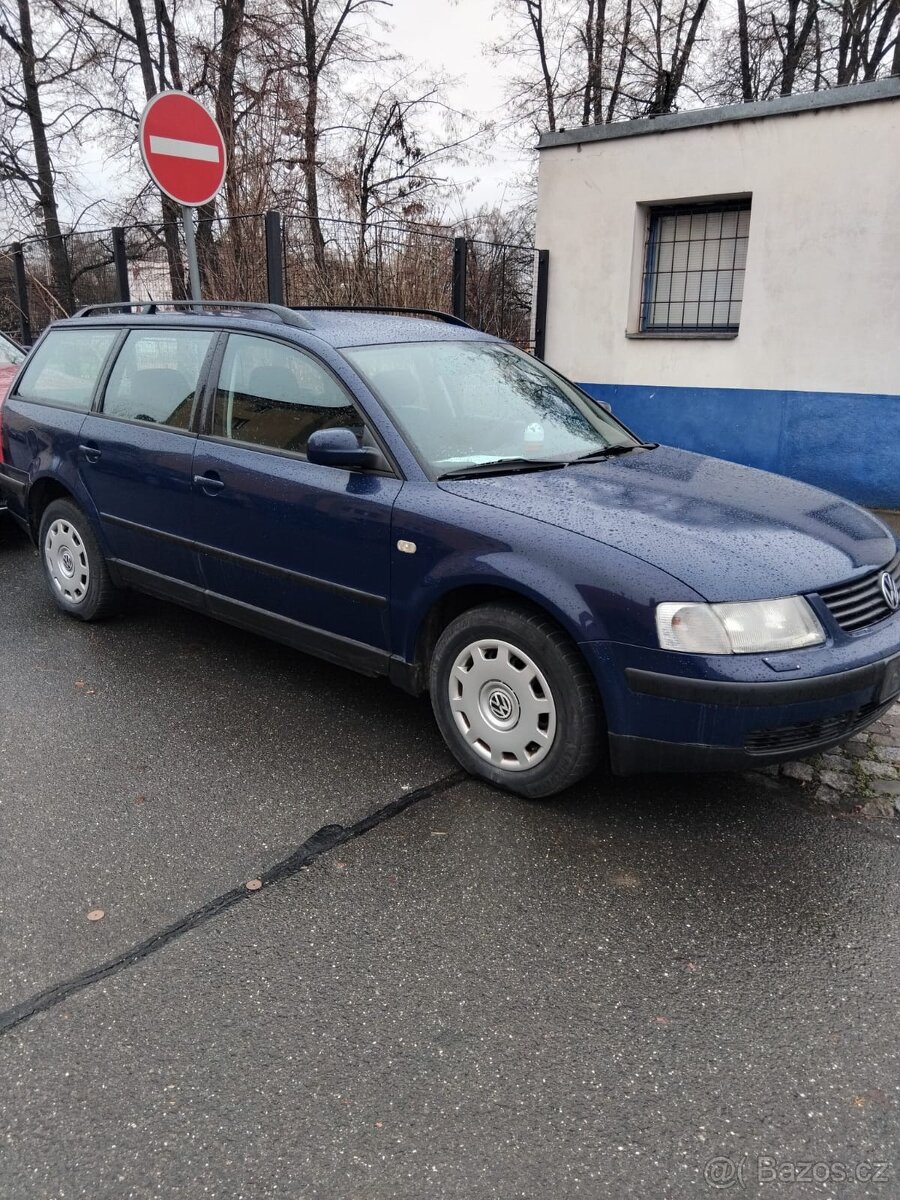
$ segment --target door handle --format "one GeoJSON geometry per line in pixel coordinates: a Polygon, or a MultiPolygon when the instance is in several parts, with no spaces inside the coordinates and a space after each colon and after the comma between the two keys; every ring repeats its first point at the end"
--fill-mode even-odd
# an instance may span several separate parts
{"type": "Polygon", "coordinates": [[[98,447],[84,444],[80,444],[79,449],[89,463],[95,463],[101,458],[101,452],[98,447]]]}
{"type": "Polygon", "coordinates": [[[194,475],[193,480],[195,485],[200,487],[207,495],[214,495],[220,492],[225,486],[224,481],[214,474],[205,474],[203,475],[194,475]]]}

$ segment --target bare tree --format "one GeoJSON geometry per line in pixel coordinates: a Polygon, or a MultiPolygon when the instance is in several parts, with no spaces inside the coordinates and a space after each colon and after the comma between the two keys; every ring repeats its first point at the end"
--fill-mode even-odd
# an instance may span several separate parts
{"type": "Polygon", "coordinates": [[[373,99],[357,102],[357,117],[346,127],[350,138],[346,165],[338,180],[352,214],[358,222],[357,254],[360,265],[365,260],[368,230],[373,220],[387,216],[405,218],[426,216],[438,185],[447,182],[440,169],[461,158],[467,145],[484,132],[484,128],[460,128],[465,115],[447,106],[440,83],[416,86],[415,80],[400,80],[378,90],[373,99]]]}
{"type": "Polygon", "coordinates": [[[614,81],[609,91],[605,121],[609,123],[613,122],[616,112],[616,107],[621,97],[624,75],[630,47],[633,12],[633,0],[625,0],[623,14],[618,39],[618,48],[616,52],[616,69],[614,81]]]}
{"type": "Polygon", "coordinates": [[[622,96],[622,86],[629,54],[632,32],[633,0],[626,0],[620,13],[616,14],[608,0],[586,0],[586,7],[580,20],[575,22],[578,39],[584,51],[584,79],[582,95],[581,121],[582,125],[608,123],[612,121],[622,96]]]}
{"type": "Polygon", "coordinates": [[[639,7],[642,19],[636,30],[631,55],[634,64],[632,90],[635,100],[643,95],[642,115],[661,115],[674,111],[684,83],[708,0],[640,0],[639,7]]]}
{"type": "Polygon", "coordinates": [[[0,174],[7,199],[21,202],[29,196],[37,211],[47,242],[53,290],[58,301],[68,313],[75,307],[66,241],[63,234],[57,190],[58,174],[51,144],[58,146],[63,136],[75,137],[79,121],[70,116],[64,101],[68,83],[88,65],[89,56],[77,31],[71,34],[52,20],[52,10],[43,5],[33,8],[31,0],[2,0],[0,7],[0,44],[6,48],[0,78],[0,174]],[[35,15],[43,38],[39,47],[35,33],[35,15]]]}
{"type": "MultiPolygon", "coordinates": [[[[226,210],[231,217],[240,212],[238,177],[240,166],[235,158],[237,111],[236,79],[245,21],[246,0],[215,0],[219,28],[217,37],[200,48],[202,68],[197,90],[208,90],[212,93],[215,118],[223,136],[227,165],[224,185],[226,210]]],[[[201,273],[206,273],[214,266],[215,254],[212,229],[217,204],[212,200],[199,211],[197,239],[201,273]]],[[[235,254],[239,260],[242,255],[242,235],[240,222],[234,222],[232,230],[235,254]]]]}
{"type": "Polygon", "coordinates": [[[554,87],[554,78],[548,59],[544,22],[544,7],[543,0],[522,0],[533,35],[539,64],[546,108],[548,128],[552,131],[556,129],[556,119],[554,87]]]}
{"type": "MultiPolygon", "coordinates": [[[[833,23],[838,24],[836,83],[842,85],[876,78],[883,65],[887,64],[892,52],[896,58],[900,52],[900,37],[897,30],[900,25],[900,0],[824,0],[823,7],[833,23]]],[[[900,57],[896,64],[900,68],[900,57]]]]}
{"type": "Polygon", "coordinates": [[[792,94],[795,81],[816,24],[818,13],[818,0],[786,0],[786,6],[779,15],[772,11],[770,15],[774,34],[781,58],[781,79],[780,94],[784,96],[792,94]]]}
{"type": "Polygon", "coordinates": [[[508,96],[512,119],[536,131],[553,130],[570,123],[608,123],[618,118],[673,111],[687,82],[708,0],[502,0],[500,11],[508,18],[508,32],[492,47],[496,54],[514,60],[519,69],[513,73],[508,96]]]}
{"type": "Polygon", "coordinates": [[[751,68],[749,28],[746,0],[737,0],[737,34],[741,92],[743,102],[749,102],[755,98],[751,68]]]}
{"type": "Polygon", "coordinates": [[[279,73],[285,73],[299,85],[299,94],[293,106],[292,135],[301,145],[293,157],[302,170],[305,205],[316,268],[323,272],[326,266],[325,239],[321,224],[321,200],[320,193],[322,121],[325,110],[325,84],[339,77],[342,69],[349,73],[383,55],[374,40],[368,20],[376,9],[387,4],[389,0],[285,0],[278,11],[262,18],[262,25],[267,28],[271,46],[269,61],[279,73]]]}
{"type": "Polygon", "coordinates": [[[565,107],[564,64],[569,65],[571,30],[554,0],[503,0],[500,9],[507,22],[507,32],[490,47],[494,54],[515,64],[508,93],[508,102],[512,121],[525,123],[531,131],[557,130],[560,107],[565,107]]]}
{"type": "Polygon", "coordinates": [[[702,91],[705,99],[725,102],[762,100],[776,95],[789,95],[799,90],[816,90],[871,80],[900,68],[898,32],[900,28],[900,0],[737,0],[737,23],[725,26],[709,57],[702,91]]]}
{"type": "MultiPolygon", "coordinates": [[[[153,0],[152,17],[149,24],[143,0],[127,0],[127,16],[116,8],[96,8],[91,0],[52,0],[60,17],[71,24],[77,22],[92,40],[96,62],[101,65],[102,79],[97,81],[98,89],[112,92],[104,107],[111,113],[118,109],[116,125],[127,124],[129,141],[135,137],[138,114],[132,91],[132,76],[137,71],[144,102],[168,88],[183,88],[180,56],[174,18],[165,0],[153,0]]],[[[184,270],[178,232],[178,206],[166,196],[160,196],[163,235],[173,297],[185,296],[184,270]]]]}

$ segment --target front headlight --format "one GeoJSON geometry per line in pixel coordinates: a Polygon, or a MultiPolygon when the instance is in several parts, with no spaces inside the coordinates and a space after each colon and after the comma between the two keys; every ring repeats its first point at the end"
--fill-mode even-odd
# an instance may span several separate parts
{"type": "Polygon", "coordinates": [[[800,596],[748,602],[708,604],[698,603],[661,603],[656,608],[656,623],[659,642],[661,648],[689,653],[716,654],[741,654],[787,650],[820,644],[825,641],[824,631],[806,600],[800,596]]]}

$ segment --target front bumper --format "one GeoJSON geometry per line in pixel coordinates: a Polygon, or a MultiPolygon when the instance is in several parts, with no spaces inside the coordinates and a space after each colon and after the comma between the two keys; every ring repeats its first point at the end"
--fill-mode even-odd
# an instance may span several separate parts
{"type": "Polygon", "coordinates": [[[587,643],[583,647],[596,677],[606,711],[612,769],[622,775],[651,771],[744,770],[785,761],[834,746],[873,722],[900,697],[900,617],[899,613],[862,634],[796,655],[700,657],[613,643],[587,643]]]}

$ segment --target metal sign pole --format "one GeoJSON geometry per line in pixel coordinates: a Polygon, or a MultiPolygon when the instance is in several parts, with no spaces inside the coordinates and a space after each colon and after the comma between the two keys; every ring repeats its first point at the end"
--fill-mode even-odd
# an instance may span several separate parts
{"type": "Polygon", "coordinates": [[[194,218],[195,208],[185,205],[182,208],[185,243],[188,262],[191,298],[193,302],[199,304],[201,300],[201,293],[200,278],[196,246],[194,224],[194,218]]]}

